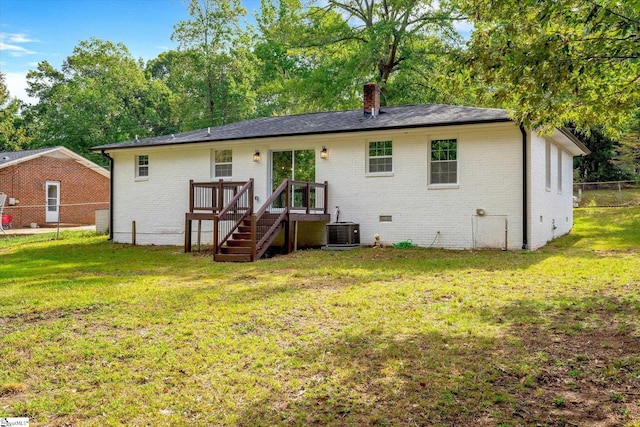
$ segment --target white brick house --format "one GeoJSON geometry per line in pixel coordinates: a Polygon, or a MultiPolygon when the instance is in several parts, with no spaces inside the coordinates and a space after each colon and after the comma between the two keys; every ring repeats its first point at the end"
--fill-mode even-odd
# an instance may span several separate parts
{"type": "MultiPolygon", "coordinates": [[[[436,105],[421,105],[380,108],[377,85],[365,85],[365,110],[320,113],[258,119],[185,133],[94,147],[112,159],[112,239],[118,242],[131,242],[134,220],[137,243],[179,245],[184,241],[185,226],[184,219],[189,207],[189,181],[253,181],[253,197],[256,211],[269,196],[285,173],[293,178],[328,183],[327,208],[334,222],[338,205],[341,220],[360,224],[361,245],[373,244],[375,233],[387,244],[410,240],[416,245],[458,249],[482,248],[519,249],[538,249],[551,239],[570,232],[573,223],[572,202],[573,156],[588,154],[588,150],[572,135],[561,129],[546,137],[519,127],[504,110],[436,105]]],[[[297,240],[301,244],[324,244],[325,223],[300,223],[297,240]]]]}

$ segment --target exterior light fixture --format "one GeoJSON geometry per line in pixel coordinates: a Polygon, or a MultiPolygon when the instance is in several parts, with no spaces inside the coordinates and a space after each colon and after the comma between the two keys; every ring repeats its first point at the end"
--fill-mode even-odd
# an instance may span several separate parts
{"type": "Polygon", "coordinates": [[[257,163],[260,162],[260,152],[257,150],[256,150],[253,156],[253,161],[257,163]]]}
{"type": "Polygon", "coordinates": [[[324,146],[323,146],[321,151],[320,154],[321,159],[326,160],[328,157],[328,152],[326,147],[324,146]]]}

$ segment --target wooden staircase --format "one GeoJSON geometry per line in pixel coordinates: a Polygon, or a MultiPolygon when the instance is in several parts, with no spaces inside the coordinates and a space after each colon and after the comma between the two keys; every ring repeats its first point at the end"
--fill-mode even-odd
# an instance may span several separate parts
{"type": "Polygon", "coordinates": [[[218,253],[214,254],[214,260],[222,262],[251,262],[254,249],[254,243],[258,235],[265,235],[271,228],[270,237],[261,246],[256,248],[256,253],[255,258],[260,259],[271,245],[279,233],[285,226],[285,220],[280,219],[281,214],[265,214],[257,222],[255,236],[252,232],[252,223],[254,217],[244,219],[237,229],[231,236],[219,249],[218,253]]]}
{"type": "MultiPolygon", "coordinates": [[[[294,181],[287,179],[278,187],[257,212],[253,214],[253,179],[245,183],[195,183],[191,182],[191,212],[186,213],[185,252],[191,251],[191,220],[213,220],[214,261],[227,262],[251,262],[260,259],[272,244],[281,231],[285,229],[285,249],[288,254],[292,249],[292,236],[290,224],[296,221],[330,221],[330,216],[327,212],[327,183],[317,183],[294,181]],[[202,209],[211,210],[211,214],[204,215],[193,212],[193,200],[198,198],[194,196],[198,185],[203,188],[213,188],[214,193],[219,196],[216,202],[216,207],[202,209]]],[[[207,196],[205,200],[216,200],[216,198],[207,196]]]]}

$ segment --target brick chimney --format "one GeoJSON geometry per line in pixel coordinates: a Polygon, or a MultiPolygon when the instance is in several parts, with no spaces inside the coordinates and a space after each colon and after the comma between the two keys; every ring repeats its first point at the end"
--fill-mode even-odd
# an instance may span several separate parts
{"type": "Polygon", "coordinates": [[[380,88],[375,82],[371,82],[364,85],[364,100],[363,104],[364,110],[364,116],[375,117],[379,114],[380,106],[380,88]]]}

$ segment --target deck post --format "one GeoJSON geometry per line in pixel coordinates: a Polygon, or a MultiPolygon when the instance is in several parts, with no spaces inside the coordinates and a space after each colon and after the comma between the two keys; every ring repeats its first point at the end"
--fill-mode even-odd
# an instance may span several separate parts
{"type": "Polygon", "coordinates": [[[327,214],[328,212],[328,181],[324,181],[324,214],[327,214]]]}
{"type": "Polygon", "coordinates": [[[224,207],[224,194],[223,179],[220,179],[219,182],[218,190],[218,194],[217,211],[220,212],[224,207]]]}
{"type": "Polygon", "coordinates": [[[310,185],[311,185],[309,181],[306,182],[305,191],[305,196],[306,202],[305,200],[306,206],[306,214],[309,214],[310,212],[310,204],[311,200],[310,195],[310,185]]]}
{"type": "Polygon", "coordinates": [[[251,185],[249,188],[249,214],[253,214],[254,212],[254,193],[253,178],[250,178],[251,185]]]}
{"type": "Polygon", "coordinates": [[[219,248],[218,245],[218,226],[219,228],[218,219],[219,219],[217,215],[215,217],[214,215],[213,226],[213,259],[215,262],[215,258],[219,248]]]}
{"type": "Polygon", "coordinates": [[[184,252],[187,253],[191,251],[191,221],[189,217],[189,213],[185,213],[185,235],[184,252]]]}
{"type": "Polygon", "coordinates": [[[198,252],[200,252],[201,248],[201,226],[202,220],[199,219],[198,221],[197,232],[197,244],[198,252]]]}
{"type": "Polygon", "coordinates": [[[291,188],[292,190],[291,179],[289,178],[287,178],[287,185],[285,201],[286,201],[286,208],[288,212],[290,205],[291,207],[291,188]]]}
{"type": "Polygon", "coordinates": [[[256,244],[257,246],[256,235],[256,226],[255,222],[256,222],[254,211],[254,193],[253,178],[250,178],[251,185],[249,188],[249,215],[251,227],[251,253],[250,257],[252,262],[255,261],[257,251],[256,244]]]}
{"type": "Polygon", "coordinates": [[[256,228],[257,228],[256,224],[257,218],[256,220],[256,216],[253,212],[250,216],[251,222],[250,220],[251,226],[251,260],[252,262],[256,261],[258,248],[257,249],[256,232],[256,228]]]}
{"type": "Polygon", "coordinates": [[[284,249],[286,254],[288,254],[291,252],[292,244],[292,238],[291,234],[292,228],[290,222],[291,221],[286,220],[284,226],[284,249]]]}
{"type": "Polygon", "coordinates": [[[194,189],[193,185],[194,181],[192,178],[190,181],[189,179],[189,212],[193,212],[194,204],[194,189]]]}

